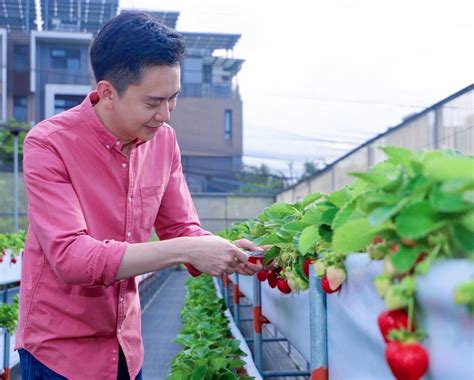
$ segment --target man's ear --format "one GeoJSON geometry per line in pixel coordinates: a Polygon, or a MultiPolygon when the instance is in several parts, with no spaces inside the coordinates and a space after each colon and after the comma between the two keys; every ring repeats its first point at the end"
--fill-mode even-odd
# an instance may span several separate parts
{"type": "Polygon", "coordinates": [[[114,87],[109,81],[104,80],[97,82],[96,90],[99,96],[101,102],[105,108],[109,109],[113,109],[114,105],[114,101],[115,101],[118,95],[114,87]]]}

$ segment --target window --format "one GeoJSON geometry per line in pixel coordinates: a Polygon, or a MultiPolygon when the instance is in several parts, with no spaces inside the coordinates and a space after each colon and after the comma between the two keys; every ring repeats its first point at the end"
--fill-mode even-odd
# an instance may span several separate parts
{"type": "Polygon", "coordinates": [[[53,48],[50,55],[51,59],[51,68],[58,69],[66,69],[70,71],[75,71],[80,69],[80,49],[69,49],[53,48]]]}
{"type": "Polygon", "coordinates": [[[224,117],[224,139],[228,141],[231,141],[232,139],[232,110],[225,110],[224,117]]]}
{"type": "Polygon", "coordinates": [[[26,122],[28,118],[28,100],[27,96],[14,96],[13,99],[13,115],[14,119],[18,122],[26,122]]]}
{"type": "Polygon", "coordinates": [[[184,59],[184,71],[183,75],[184,83],[191,83],[195,84],[202,83],[203,79],[203,69],[202,58],[191,57],[184,59]]]}
{"type": "Polygon", "coordinates": [[[13,67],[15,71],[27,71],[29,68],[28,56],[29,56],[28,50],[28,46],[26,45],[14,45],[13,50],[14,59],[13,60],[13,67]]]}
{"type": "Polygon", "coordinates": [[[84,98],[84,95],[68,95],[57,94],[55,95],[54,108],[54,113],[56,114],[69,109],[76,106],[80,104],[84,98]]]}

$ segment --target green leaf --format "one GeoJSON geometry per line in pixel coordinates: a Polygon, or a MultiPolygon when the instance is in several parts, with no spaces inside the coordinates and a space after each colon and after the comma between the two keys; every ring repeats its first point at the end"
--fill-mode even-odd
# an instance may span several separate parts
{"type": "Polygon", "coordinates": [[[320,193],[312,193],[304,197],[304,198],[301,202],[302,208],[304,208],[306,207],[317,200],[321,198],[322,194],[320,193]]]}
{"type": "Polygon", "coordinates": [[[417,202],[408,206],[403,210],[400,213],[396,219],[396,227],[399,234],[403,237],[415,239],[421,238],[426,236],[431,232],[443,227],[448,224],[447,220],[440,219],[440,215],[436,211],[427,201],[420,201],[422,202],[417,202]]]}
{"type": "Polygon", "coordinates": [[[331,243],[332,239],[333,233],[331,226],[326,224],[322,224],[321,226],[320,224],[318,231],[323,241],[328,242],[326,243],[331,243]]]}
{"type": "Polygon", "coordinates": [[[239,368],[244,366],[247,363],[243,360],[239,359],[235,359],[231,361],[228,368],[233,369],[239,368]]]}
{"type": "Polygon", "coordinates": [[[300,237],[299,242],[299,251],[303,254],[309,253],[310,252],[314,252],[315,245],[316,243],[320,238],[320,237],[317,226],[309,226],[304,229],[300,237]]]}
{"type": "Polygon", "coordinates": [[[298,210],[293,206],[286,203],[278,202],[267,208],[265,212],[267,214],[266,215],[271,217],[271,219],[280,219],[284,216],[296,213],[298,210]]]}
{"type": "Polygon", "coordinates": [[[464,227],[472,232],[474,232],[474,211],[471,212],[462,217],[461,222],[464,227]]]}
{"type": "Polygon", "coordinates": [[[464,192],[463,192],[462,196],[463,200],[469,203],[474,204],[474,190],[469,190],[464,192]]]}
{"type": "Polygon", "coordinates": [[[289,232],[300,232],[304,230],[308,225],[307,223],[299,222],[291,222],[289,223],[285,224],[280,228],[284,231],[289,232]]]}
{"type": "Polygon", "coordinates": [[[321,219],[322,213],[319,207],[316,207],[318,206],[307,209],[303,217],[302,221],[305,223],[313,225],[318,225],[321,223],[321,219]]]}
{"type": "Polygon", "coordinates": [[[253,243],[257,246],[268,245],[272,244],[276,244],[284,242],[284,239],[283,239],[275,234],[270,234],[272,235],[267,235],[253,240],[253,243]]]}
{"type": "Polygon", "coordinates": [[[442,192],[439,186],[434,186],[431,193],[430,198],[430,202],[433,207],[437,210],[443,212],[457,212],[465,210],[473,206],[464,202],[461,193],[448,193],[442,192]]]}
{"type": "Polygon", "coordinates": [[[351,200],[351,194],[349,190],[345,187],[328,195],[326,197],[327,200],[332,203],[339,208],[340,208],[346,204],[347,202],[351,200]]]}
{"type": "Polygon", "coordinates": [[[335,207],[330,207],[322,213],[321,222],[324,224],[331,225],[335,216],[337,213],[339,209],[335,207]]]}
{"type": "Polygon", "coordinates": [[[338,211],[334,218],[331,226],[333,230],[335,230],[350,220],[357,219],[363,217],[363,215],[356,209],[355,202],[349,202],[342,208],[338,211]]]}
{"type": "Polygon", "coordinates": [[[194,380],[201,380],[206,378],[207,370],[207,366],[203,365],[199,365],[194,368],[191,379],[194,380]]]}
{"type": "Polygon", "coordinates": [[[419,257],[420,253],[426,250],[426,246],[418,245],[412,248],[407,247],[401,244],[398,249],[391,257],[392,262],[394,266],[398,271],[403,273],[406,272],[414,266],[418,257],[419,257]]]}
{"type": "Polygon", "coordinates": [[[371,212],[368,218],[369,224],[376,225],[381,224],[388,220],[393,216],[399,212],[406,204],[408,200],[406,197],[396,204],[390,205],[383,205],[378,207],[371,212]]]}
{"type": "Polygon", "coordinates": [[[350,221],[343,225],[334,232],[332,243],[334,250],[341,253],[352,253],[360,251],[366,248],[367,245],[371,243],[374,237],[381,232],[390,228],[388,224],[374,226],[370,224],[366,218],[363,218],[350,221]]]}
{"type": "Polygon", "coordinates": [[[389,184],[391,182],[390,181],[384,173],[366,172],[351,172],[350,175],[358,178],[363,180],[372,185],[376,188],[381,188],[389,184]]]}
{"type": "Polygon", "coordinates": [[[263,264],[266,265],[272,260],[276,257],[279,256],[281,250],[279,247],[275,246],[273,246],[266,252],[265,257],[263,261],[263,264]]]}
{"type": "Polygon", "coordinates": [[[472,182],[474,181],[474,159],[469,157],[438,157],[427,161],[424,168],[423,173],[426,177],[440,181],[445,181],[459,179],[466,179],[472,182]]]}
{"type": "Polygon", "coordinates": [[[448,180],[449,181],[443,183],[441,187],[441,191],[446,192],[457,192],[465,190],[471,186],[472,186],[472,181],[468,180],[470,179],[462,178],[464,179],[460,179],[448,180]]]}
{"type": "Polygon", "coordinates": [[[474,252],[474,234],[470,231],[462,226],[458,225],[452,227],[453,238],[459,247],[466,252],[474,252]]]}
{"type": "Polygon", "coordinates": [[[392,162],[402,165],[405,169],[408,175],[412,177],[416,174],[413,165],[414,153],[409,150],[405,148],[390,146],[392,147],[385,147],[381,148],[392,160],[392,162]]]}

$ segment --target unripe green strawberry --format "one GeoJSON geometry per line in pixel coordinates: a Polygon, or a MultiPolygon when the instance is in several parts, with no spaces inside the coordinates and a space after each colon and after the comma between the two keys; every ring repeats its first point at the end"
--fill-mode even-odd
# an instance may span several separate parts
{"type": "Polygon", "coordinates": [[[318,277],[323,277],[325,274],[326,268],[324,263],[320,260],[316,260],[313,264],[315,271],[315,272],[318,277]]]}
{"type": "Polygon", "coordinates": [[[385,256],[388,251],[384,243],[381,243],[377,244],[372,244],[367,247],[367,252],[369,257],[373,260],[380,260],[385,256]]]}
{"type": "Polygon", "coordinates": [[[398,289],[397,285],[394,285],[390,286],[386,293],[384,300],[387,309],[391,310],[405,308],[408,306],[409,301],[407,297],[403,295],[399,288],[398,289]]]}
{"type": "Polygon", "coordinates": [[[386,293],[389,288],[391,284],[391,277],[385,274],[380,274],[374,278],[374,285],[377,292],[380,297],[383,298],[385,297],[386,293]]]}

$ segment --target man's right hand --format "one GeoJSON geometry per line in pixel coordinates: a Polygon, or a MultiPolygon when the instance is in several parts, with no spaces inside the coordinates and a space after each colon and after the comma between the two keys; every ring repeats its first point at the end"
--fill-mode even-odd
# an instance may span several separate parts
{"type": "Polygon", "coordinates": [[[233,274],[237,269],[239,264],[248,262],[248,257],[240,248],[226,240],[217,236],[200,236],[198,237],[187,237],[177,238],[174,240],[179,240],[179,245],[183,244],[183,248],[186,251],[181,253],[185,256],[185,261],[192,265],[201,272],[209,274],[213,276],[219,276],[223,274],[233,274]]]}

